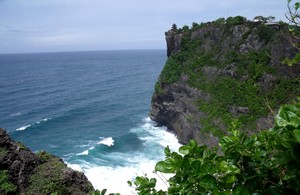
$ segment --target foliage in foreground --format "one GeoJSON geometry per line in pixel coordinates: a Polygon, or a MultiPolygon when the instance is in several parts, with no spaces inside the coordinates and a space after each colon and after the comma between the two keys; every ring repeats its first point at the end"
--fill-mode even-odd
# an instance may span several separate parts
{"type": "Polygon", "coordinates": [[[190,141],[187,145],[180,147],[179,153],[173,152],[167,147],[165,149],[165,160],[157,163],[155,169],[158,172],[175,174],[168,181],[168,187],[167,191],[158,191],[155,189],[156,181],[155,177],[150,179],[145,176],[138,176],[134,182],[135,188],[138,194],[233,194],[267,194],[300,193],[300,102],[292,105],[285,105],[281,107],[275,119],[275,123],[274,127],[251,136],[242,133],[238,130],[238,122],[233,123],[230,133],[231,134],[220,139],[220,145],[223,155],[218,155],[216,150],[211,150],[204,146],[198,146],[195,141],[190,141]]]}

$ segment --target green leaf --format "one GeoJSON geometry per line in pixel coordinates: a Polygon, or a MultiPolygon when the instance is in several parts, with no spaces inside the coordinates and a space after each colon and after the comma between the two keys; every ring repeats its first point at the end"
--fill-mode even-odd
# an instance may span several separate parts
{"type": "Polygon", "coordinates": [[[233,142],[232,138],[228,136],[224,136],[222,139],[221,137],[220,144],[225,144],[232,143],[233,142]]]}
{"type": "Polygon", "coordinates": [[[223,161],[220,163],[220,167],[221,171],[222,171],[228,174],[229,173],[234,174],[238,174],[240,173],[240,169],[236,166],[232,164],[225,161],[223,161]]]}
{"type": "Polygon", "coordinates": [[[223,180],[226,184],[232,184],[237,181],[237,177],[234,175],[228,175],[224,177],[223,180]]]}
{"type": "Polygon", "coordinates": [[[201,171],[204,173],[208,173],[209,174],[213,173],[214,169],[214,166],[212,162],[208,161],[209,162],[205,162],[201,167],[201,171]]]}
{"type": "Polygon", "coordinates": [[[283,147],[288,148],[292,147],[292,144],[294,140],[293,137],[292,132],[283,130],[279,130],[278,132],[279,132],[277,136],[277,141],[279,145],[280,143],[283,147]]]}
{"type": "Polygon", "coordinates": [[[135,178],[135,183],[134,181],[135,185],[140,185],[143,181],[143,177],[138,176],[138,177],[135,178]]]}
{"type": "Polygon", "coordinates": [[[215,194],[222,195],[231,195],[232,194],[231,190],[223,190],[225,191],[218,192],[215,194]]]}
{"type": "Polygon", "coordinates": [[[300,124],[300,112],[298,108],[296,106],[292,105],[283,105],[279,110],[279,112],[276,117],[276,122],[277,126],[282,127],[284,127],[290,125],[294,127],[298,127],[300,124]]]}
{"type": "Polygon", "coordinates": [[[239,137],[241,133],[240,132],[239,130],[233,130],[232,133],[235,137],[239,137]]]}
{"type": "Polygon", "coordinates": [[[189,171],[191,167],[189,158],[185,157],[184,157],[182,161],[182,164],[180,166],[181,170],[185,171],[183,172],[188,172],[189,171]]]}
{"type": "Polygon", "coordinates": [[[275,163],[282,164],[280,165],[286,164],[294,160],[293,157],[290,152],[284,151],[280,152],[279,152],[273,155],[272,160],[275,161],[277,162],[275,163]]]}
{"type": "Polygon", "coordinates": [[[169,156],[171,153],[169,146],[167,146],[166,148],[165,146],[164,152],[166,156],[169,156]]]}
{"type": "Polygon", "coordinates": [[[197,147],[197,142],[194,140],[190,140],[188,144],[190,146],[192,147],[190,148],[194,148],[197,147]]]}
{"type": "Polygon", "coordinates": [[[293,129],[293,134],[297,142],[300,143],[300,130],[299,129],[295,129],[294,131],[293,129]]]}
{"type": "Polygon", "coordinates": [[[198,174],[201,170],[202,169],[204,168],[202,167],[201,166],[201,162],[198,160],[196,160],[191,163],[191,167],[193,172],[193,174],[198,174]]]}
{"type": "Polygon", "coordinates": [[[207,189],[212,190],[218,187],[216,179],[212,176],[210,175],[207,175],[203,176],[200,180],[199,185],[204,188],[207,189]]]}
{"type": "Polygon", "coordinates": [[[190,151],[189,150],[189,146],[187,145],[183,146],[182,145],[179,149],[179,153],[180,153],[184,155],[188,155],[190,151]]]}
{"type": "Polygon", "coordinates": [[[173,169],[171,165],[170,164],[165,162],[166,161],[160,161],[156,164],[155,169],[155,171],[158,171],[164,173],[173,173],[173,169]]]}
{"type": "Polygon", "coordinates": [[[275,187],[271,187],[269,188],[268,189],[268,194],[276,195],[280,195],[284,193],[277,188],[275,187]]]}
{"type": "Polygon", "coordinates": [[[157,182],[156,178],[151,178],[149,182],[149,186],[150,188],[154,188],[156,186],[156,182],[157,182]]]}
{"type": "Polygon", "coordinates": [[[104,189],[101,191],[101,195],[105,195],[105,194],[107,190],[108,189],[104,189]]]}
{"type": "Polygon", "coordinates": [[[232,192],[232,195],[250,195],[252,194],[250,190],[248,188],[241,185],[236,185],[238,186],[235,186],[232,192]]]}
{"type": "Polygon", "coordinates": [[[298,2],[296,2],[295,5],[295,10],[298,10],[300,6],[300,3],[298,2]]]}

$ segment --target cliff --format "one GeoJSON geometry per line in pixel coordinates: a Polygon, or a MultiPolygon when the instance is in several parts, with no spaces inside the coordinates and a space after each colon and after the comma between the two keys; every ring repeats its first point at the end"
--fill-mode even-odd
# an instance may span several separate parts
{"type": "Polygon", "coordinates": [[[251,22],[240,16],[234,18],[220,19],[213,22],[198,24],[194,23],[192,28],[185,26],[181,29],[173,28],[166,33],[168,59],[155,87],[151,105],[150,118],[160,125],[164,125],[175,132],[180,143],[187,143],[190,139],[194,139],[200,144],[205,144],[212,147],[217,145],[219,137],[227,134],[226,130],[234,126],[250,134],[272,126],[274,112],[280,105],[291,101],[300,94],[300,84],[299,79],[300,65],[289,67],[281,62],[286,58],[291,58],[298,52],[285,37],[286,24],[271,25],[251,22]]]}
{"type": "Polygon", "coordinates": [[[0,194],[49,194],[53,193],[60,194],[88,194],[94,190],[92,185],[83,173],[71,169],[59,158],[43,151],[36,154],[32,152],[22,144],[11,139],[4,129],[0,128],[0,194]]]}

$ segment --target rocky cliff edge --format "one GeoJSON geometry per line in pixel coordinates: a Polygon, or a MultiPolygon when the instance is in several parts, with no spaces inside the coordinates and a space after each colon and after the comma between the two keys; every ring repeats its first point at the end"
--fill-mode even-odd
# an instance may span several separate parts
{"type": "Polygon", "coordinates": [[[83,173],[70,169],[61,159],[46,152],[42,151],[36,154],[27,148],[21,143],[11,139],[4,129],[0,128],[0,194],[49,194],[53,193],[58,194],[88,194],[94,190],[92,185],[83,173]]]}
{"type": "Polygon", "coordinates": [[[274,26],[270,26],[249,21],[242,17],[222,19],[213,22],[197,24],[193,24],[193,28],[185,27],[181,29],[173,28],[166,33],[167,49],[168,60],[155,86],[155,91],[152,98],[150,115],[151,119],[175,132],[179,141],[185,144],[191,139],[195,139],[200,144],[205,144],[211,147],[217,146],[219,137],[227,134],[227,130],[234,126],[251,134],[257,131],[271,127],[274,114],[280,105],[291,101],[300,94],[300,84],[299,79],[300,65],[289,67],[281,62],[286,58],[292,58],[298,52],[286,38],[284,32],[287,24],[278,24],[274,26]]]}

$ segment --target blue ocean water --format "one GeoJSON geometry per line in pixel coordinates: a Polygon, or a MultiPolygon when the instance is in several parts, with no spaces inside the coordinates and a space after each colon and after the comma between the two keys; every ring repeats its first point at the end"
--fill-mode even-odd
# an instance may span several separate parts
{"type": "Polygon", "coordinates": [[[107,188],[111,192],[120,192],[124,194],[134,193],[127,185],[127,180],[131,180],[138,175],[147,174],[151,176],[156,161],[163,159],[163,148],[168,145],[175,150],[179,147],[176,138],[164,128],[155,127],[155,123],[148,118],[152,93],[154,89],[154,85],[162,69],[166,59],[166,50],[129,50],[127,51],[103,51],[48,53],[30,54],[6,54],[0,55],[0,126],[6,129],[13,138],[23,143],[34,151],[45,150],[62,158],[70,167],[84,172],[96,188],[101,189],[107,188]]]}

